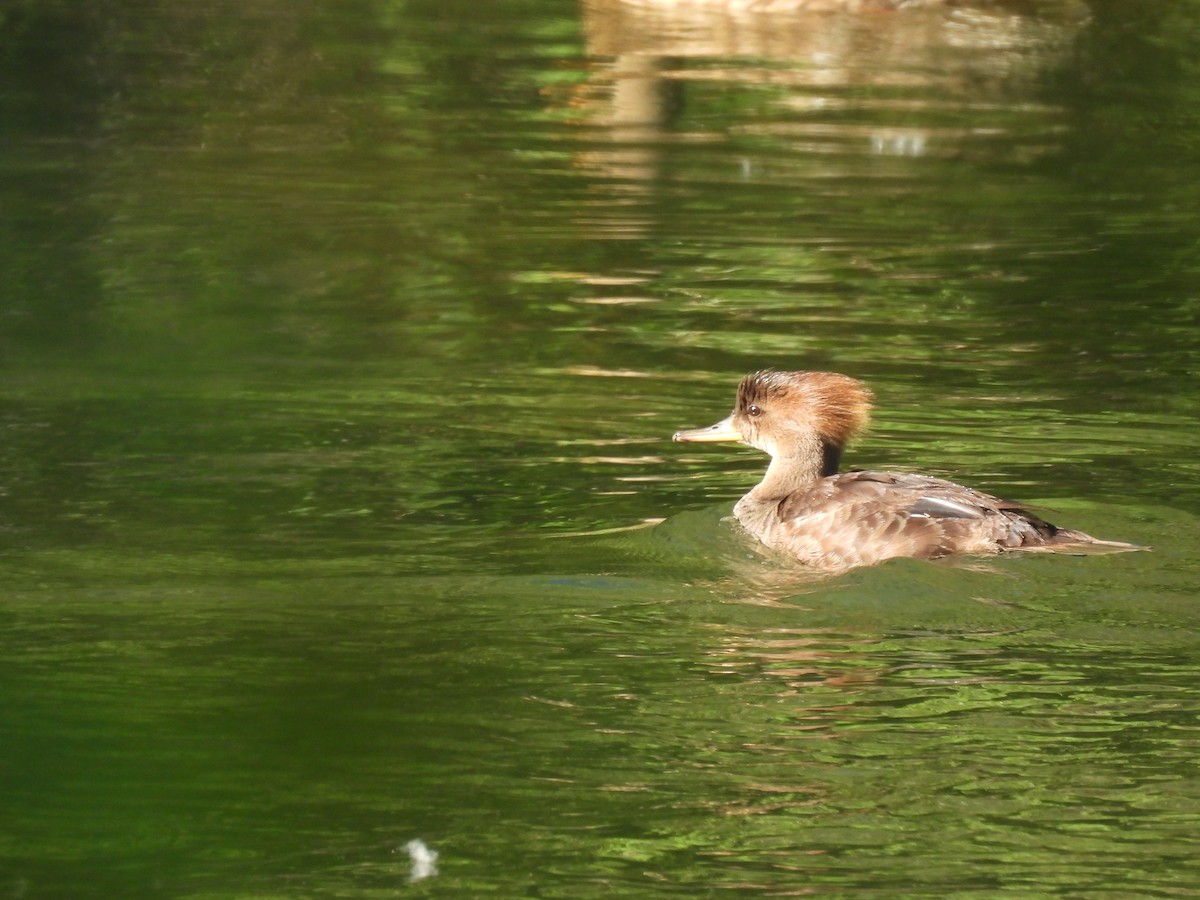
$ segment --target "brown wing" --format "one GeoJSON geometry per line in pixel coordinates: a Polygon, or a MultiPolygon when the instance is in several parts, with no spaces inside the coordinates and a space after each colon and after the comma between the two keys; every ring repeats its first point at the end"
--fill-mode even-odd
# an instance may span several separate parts
{"type": "Polygon", "coordinates": [[[897,556],[929,558],[958,553],[992,553],[1005,549],[1039,546],[1054,538],[1058,529],[1014,505],[995,497],[943,480],[919,475],[873,472],[851,472],[819,480],[812,488],[787,496],[776,510],[780,527],[768,542],[810,563],[830,567],[867,565],[897,556]]]}

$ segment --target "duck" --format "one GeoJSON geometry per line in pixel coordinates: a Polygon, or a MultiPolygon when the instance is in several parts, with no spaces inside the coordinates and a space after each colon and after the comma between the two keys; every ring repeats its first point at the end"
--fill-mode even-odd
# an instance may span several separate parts
{"type": "Polygon", "coordinates": [[[759,449],[771,457],[764,478],[734,505],[733,516],[742,527],[764,545],[811,567],[824,570],[843,570],[901,557],[929,559],[955,555],[994,555],[1011,551],[1087,553],[1143,549],[1133,544],[1097,539],[1081,531],[1062,528],[1045,521],[1021,505],[940,478],[902,472],[872,471],[839,471],[842,455],[849,441],[864,430],[870,418],[874,395],[862,381],[834,372],[764,370],[745,376],[738,386],[733,413],[711,426],[674,433],[673,441],[687,443],[734,441],[759,449]]]}

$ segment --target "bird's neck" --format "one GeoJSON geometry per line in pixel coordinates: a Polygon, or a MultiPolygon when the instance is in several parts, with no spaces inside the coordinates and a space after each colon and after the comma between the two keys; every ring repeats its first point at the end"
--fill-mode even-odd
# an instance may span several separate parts
{"type": "Polygon", "coordinates": [[[840,462],[841,447],[815,439],[810,443],[780,451],[773,455],[765,475],[758,485],[747,495],[747,499],[762,502],[776,501],[792,493],[809,487],[821,478],[837,474],[840,462]]]}

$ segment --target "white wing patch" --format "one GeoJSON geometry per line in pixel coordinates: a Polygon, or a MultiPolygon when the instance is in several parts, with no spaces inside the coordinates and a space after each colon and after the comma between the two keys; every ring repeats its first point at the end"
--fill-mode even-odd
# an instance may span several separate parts
{"type": "Polygon", "coordinates": [[[922,518],[939,517],[980,519],[984,517],[984,512],[977,507],[963,502],[940,497],[926,495],[921,497],[906,510],[909,516],[922,518]]]}

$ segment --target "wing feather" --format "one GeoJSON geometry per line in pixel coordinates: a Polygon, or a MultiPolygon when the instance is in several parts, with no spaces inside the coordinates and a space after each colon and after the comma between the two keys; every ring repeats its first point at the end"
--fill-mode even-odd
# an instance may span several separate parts
{"type": "Polygon", "coordinates": [[[786,496],[774,511],[781,526],[775,539],[767,541],[801,558],[823,566],[851,566],[869,564],[897,556],[931,558],[954,553],[989,553],[1044,544],[1059,530],[1017,506],[993,496],[937,478],[899,473],[850,472],[823,479],[809,489],[786,496]]]}

